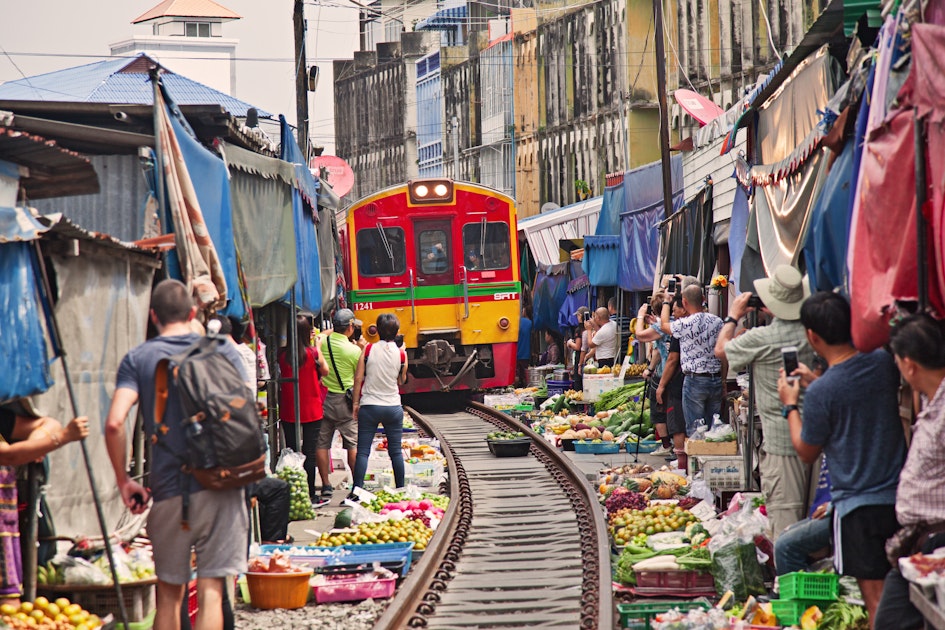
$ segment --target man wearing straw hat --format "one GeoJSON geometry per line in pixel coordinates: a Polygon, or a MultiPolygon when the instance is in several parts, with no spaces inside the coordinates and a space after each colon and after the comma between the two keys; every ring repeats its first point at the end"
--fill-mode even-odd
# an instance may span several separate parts
{"type": "Polygon", "coordinates": [[[778,371],[783,365],[781,348],[792,347],[797,349],[798,360],[805,365],[812,365],[813,353],[800,320],[801,305],[810,294],[800,272],[790,265],[779,265],[770,278],[755,279],[754,286],[763,306],[749,307],[750,292],[741,293],[732,303],[715,346],[716,357],[726,358],[732,371],[753,366],[756,409],[760,418],[764,438],[760,457],[761,488],[766,500],[766,508],[775,539],[788,526],[804,518],[809,497],[812,467],[801,460],[792,443],[787,420],[783,414],[778,392],[778,371]],[[738,322],[752,307],[771,318],[769,325],[755,327],[734,338],[738,322]]]}

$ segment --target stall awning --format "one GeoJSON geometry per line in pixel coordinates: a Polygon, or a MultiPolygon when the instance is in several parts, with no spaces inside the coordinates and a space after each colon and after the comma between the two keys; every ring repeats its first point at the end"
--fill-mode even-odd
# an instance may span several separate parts
{"type": "Polygon", "coordinates": [[[450,30],[464,23],[467,17],[467,6],[465,5],[440,9],[430,16],[417,23],[414,30],[450,30]]]}
{"type": "Polygon", "coordinates": [[[559,263],[559,242],[562,240],[582,238],[586,235],[595,233],[599,214],[603,203],[603,197],[596,197],[545,213],[522,219],[518,223],[518,230],[524,233],[534,258],[539,265],[550,265],[559,263]]]}
{"type": "Polygon", "coordinates": [[[615,235],[593,236],[587,235],[585,239],[585,253],[582,266],[590,281],[592,286],[616,286],[617,282],[620,253],[620,237],[615,235]]]}

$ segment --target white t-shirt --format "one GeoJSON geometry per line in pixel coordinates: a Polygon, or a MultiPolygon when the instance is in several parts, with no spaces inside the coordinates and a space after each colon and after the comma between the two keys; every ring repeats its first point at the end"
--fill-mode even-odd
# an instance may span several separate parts
{"type": "Polygon", "coordinates": [[[360,398],[360,405],[400,406],[401,402],[397,380],[401,370],[401,350],[394,342],[380,341],[369,346],[370,352],[365,349],[365,376],[360,398]]]}
{"type": "Polygon", "coordinates": [[[679,340],[680,346],[680,363],[684,373],[714,374],[721,372],[721,361],[715,356],[714,351],[718,336],[723,324],[720,318],[708,312],[699,312],[670,322],[671,334],[679,340]]]}
{"type": "Polygon", "coordinates": [[[244,378],[247,385],[252,391],[256,391],[257,387],[256,374],[257,376],[257,361],[256,353],[249,347],[245,344],[238,343],[234,343],[235,347],[241,358],[244,370],[244,378]]]}
{"type": "Polygon", "coordinates": [[[598,359],[612,359],[616,357],[617,351],[617,338],[616,340],[617,327],[615,322],[610,320],[600,328],[594,336],[593,341],[597,348],[594,355],[598,359]]]}

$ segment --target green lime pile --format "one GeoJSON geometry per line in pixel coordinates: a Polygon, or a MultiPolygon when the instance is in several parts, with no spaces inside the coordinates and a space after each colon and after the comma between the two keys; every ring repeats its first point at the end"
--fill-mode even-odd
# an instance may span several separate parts
{"type": "Polygon", "coordinates": [[[290,487],[290,502],[289,517],[291,521],[306,520],[314,519],[315,515],[308,492],[308,486],[307,477],[305,471],[299,468],[286,466],[277,472],[277,476],[288,483],[290,487]]]}

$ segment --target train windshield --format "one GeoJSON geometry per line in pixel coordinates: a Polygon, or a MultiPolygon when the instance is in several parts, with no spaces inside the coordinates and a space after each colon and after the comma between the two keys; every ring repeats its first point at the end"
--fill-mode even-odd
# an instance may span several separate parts
{"type": "Polygon", "coordinates": [[[398,227],[378,228],[362,229],[357,235],[358,268],[361,274],[365,276],[388,276],[405,274],[406,268],[406,259],[405,236],[403,229],[398,227]]]}
{"type": "Polygon", "coordinates": [[[509,225],[503,222],[483,222],[464,225],[463,230],[464,266],[472,270],[495,270],[508,268],[511,260],[509,233],[509,225]]]}
{"type": "Polygon", "coordinates": [[[449,268],[450,250],[449,238],[446,231],[439,229],[429,229],[419,232],[418,241],[420,257],[420,263],[421,273],[425,275],[435,275],[447,272],[449,268]]]}

